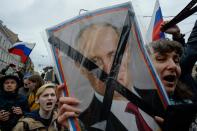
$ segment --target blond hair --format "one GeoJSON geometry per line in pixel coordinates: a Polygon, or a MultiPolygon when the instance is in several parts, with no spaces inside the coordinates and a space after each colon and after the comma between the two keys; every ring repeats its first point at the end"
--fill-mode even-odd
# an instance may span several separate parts
{"type": "MultiPolygon", "coordinates": [[[[36,98],[40,98],[39,97],[47,88],[55,88],[56,86],[56,85],[52,83],[49,83],[45,84],[38,89],[36,93],[36,98]]],[[[56,89],[54,89],[54,90],[55,90],[56,89]]]]}

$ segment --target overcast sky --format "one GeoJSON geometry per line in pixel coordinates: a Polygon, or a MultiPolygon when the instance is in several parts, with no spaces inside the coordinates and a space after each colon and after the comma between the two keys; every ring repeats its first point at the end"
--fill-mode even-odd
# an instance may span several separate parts
{"type": "MultiPolygon", "coordinates": [[[[43,40],[45,33],[45,29],[51,27],[55,25],[78,15],[80,9],[85,9],[90,11],[96,9],[113,5],[129,1],[130,0],[1,0],[0,9],[0,18],[7,27],[19,35],[19,39],[23,41],[28,42],[36,43],[36,46],[32,52],[31,57],[35,65],[38,66],[38,64],[47,65],[51,64],[51,61],[48,55],[44,40],[43,40]]],[[[133,0],[132,3],[137,14],[141,18],[140,25],[145,31],[148,26],[148,23],[151,17],[143,17],[146,16],[150,16],[153,11],[155,0],[133,0]]],[[[180,11],[188,4],[190,0],[160,0],[161,9],[164,16],[174,16],[180,11]]],[[[191,31],[195,21],[197,15],[194,15],[179,24],[180,28],[181,28],[183,33],[187,33],[188,36],[190,34],[186,32],[191,31]]]]}

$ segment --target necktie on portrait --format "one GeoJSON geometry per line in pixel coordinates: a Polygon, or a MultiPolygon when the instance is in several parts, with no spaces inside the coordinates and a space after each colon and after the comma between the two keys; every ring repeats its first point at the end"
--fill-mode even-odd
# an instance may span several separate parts
{"type": "Polygon", "coordinates": [[[137,106],[130,102],[127,104],[126,110],[125,108],[125,112],[128,112],[134,114],[136,118],[136,122],[138,130],[139,131],[152,131],[152,130],[148,125],[139,111],[137,106]]]}

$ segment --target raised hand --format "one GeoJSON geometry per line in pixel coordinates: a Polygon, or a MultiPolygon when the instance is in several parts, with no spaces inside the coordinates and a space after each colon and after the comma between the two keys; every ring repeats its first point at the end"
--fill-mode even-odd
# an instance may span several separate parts
{"type": "MultiPolygon", "coordinates": [[[[165,33],[173,35],[174,37],[178,37],[180,34],[180,30],[178,26],[176,25],[175,25],[171,27],[165,31],[164,30],[165,33]]],[[[163,31],[162,28],[163,26],[169,22],[170,21],[164,21],[161,25],[161,29],[160,27],[161,31],[163,31]]]]}
{"type": "Polygon", "coordinates": [[[62,92],[64,87],[64,85],[60,85],[58,86],[57,87],[57,96],[59,100],[58,105],[58,117],[57,119],[58,123],[62,125],[63,126],[68,128],[69,127],[68,122],[68,118],[78,117],[79,113],[81,113],[81,110],[76,106],[80,104],[80,102],[77,98],[71,97],[66,97],[62,96],[62,92]]]}
{"type": "Polygon", "coordinates": [[[12,107],[12,109],[13,113],[19,115],[23,114],[22,109],[19,107],[12,107]]]}
{"type": "Polygon", "coordinates": [[[9,120],[9,117],[10,113],[9,112],[4,110],[0,110],[0,121],[5,121],[9,120]]]}

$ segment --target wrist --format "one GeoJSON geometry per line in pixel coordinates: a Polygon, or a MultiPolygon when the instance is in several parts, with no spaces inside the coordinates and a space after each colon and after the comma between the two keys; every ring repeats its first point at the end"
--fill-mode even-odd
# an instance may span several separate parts
{"type": "Polygon", "coordinates": [[[173,34],[173,39],[179,39],[184,37],[185,35],[186,34],[177,33],[175,34],[173,34]]]}

